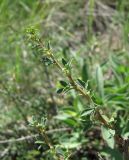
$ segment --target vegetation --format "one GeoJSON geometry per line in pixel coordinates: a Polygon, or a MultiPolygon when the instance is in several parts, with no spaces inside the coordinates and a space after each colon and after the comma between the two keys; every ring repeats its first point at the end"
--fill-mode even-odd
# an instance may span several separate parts
{"type": "Polygon", "coordinates": [[[129,111],[128,107],[129,103],[129,67],[128,63],[129,59],[128,49],[129,19],[128,10],[129,2],[125,0],[102,0],[70,0],[39,0],[35,1],[29,0],[13,0],[13,4],[10,0],[1,0],[0,3],[0,27],[1,35],[0,40],[1,44],[0,51],[0,71],[1,75],[0,80],[0,117],[0,158],[4,160],[63,160],[129,160],[129,153],[128,149],[129,145],[129,124],[128,117],[129,111]]]}

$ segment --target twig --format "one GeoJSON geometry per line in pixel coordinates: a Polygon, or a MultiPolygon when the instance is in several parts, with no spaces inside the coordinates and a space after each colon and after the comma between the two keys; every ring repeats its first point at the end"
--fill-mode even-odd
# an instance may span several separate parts
{"type": "Polygon", "coordinates": [[[2,158],[6,155],[10,148],[11,147],[9,147],[5,148],[5,149],[2,153],[1,151],[0,158],[2,158]]]}
{"type": "Polygon", "coordinates": [[[11,139],[0,141],[0,145],[1,144],[13,143],[22,141],[32,139],[38,136],[38,134],[34,134],[36,135],[32,135],[24,137],[23,137],[16,139],[11,139]]]}
{"type": "MultiPolygon", "coordinates": [[[[5,144],[19,142],[27,140],[30,140],[37,137],[38,135],[39,137],[39,134],[35,134],[33,135],[27,136],[15,139],[11,139],[5,140],[0,141],[0,144],[5,144]]],[[[71,131],[71,128],[60,128],[58,129],[54,129],[46,131],[46,134],[51,134],[57,132],[70,131],[71,131]]]]}

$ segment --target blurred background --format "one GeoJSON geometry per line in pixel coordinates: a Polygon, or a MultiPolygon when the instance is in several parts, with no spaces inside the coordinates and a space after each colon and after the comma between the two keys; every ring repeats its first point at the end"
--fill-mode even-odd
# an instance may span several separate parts
{"type": "Polygon", "coordinates": [[[26,42],[26,28],[33,26],[37,28],[44,42],[50,40],[53,52],[59,60],[63,57],[67,59],[74,59],[73,64],[73,69],[74,77],[81,77],[85,81],[90,80],[89,89],[94,90],[97,98],[97,102],[105,107],[108,114],[113,114],[122,113],[119,121],[120,131],[124,136],[128,136],[129,130],[127,127],[128,121],[128,88],[129,80],[128,75],[129,71],[128,67],[129,57],[128,51],[129,33],[129,1],[125,0],[12,0],[0,0],[0,159],[7,160],[44,160],[51,159],[46,151],[46,148],[40,147],[38,150],[39,144],[35,144],[35,137],[33,137],[37,132],[35,128],[29,126],[29,120],[34,116],[40,120],[46,114],[48,118],[47,130],[52,130],[65,127],[66,131],[53,133],[49,136],[53,144],[63,145],[65,149],[72,153],[71,159],[78,160],[95,160],[99,159],[98,152],[106,160],[120,159],[120,153],[113,149],[111,144],[107,147],[101,136],[99,127],[94,127],[93,131],[89,130],[83,134],[83,130],[87,131],[88,125],[81,126],[78,120],[78,112],[83,110],[86,106],[84,99],[76,95],[73,90],[66,95],[60,95],[55,92],[60,85],[58,81],[64,78],[56,67],[48,67],[36,61],[33,52],[26,42]],[[97,90],[95,71],[98,64],[102,66],[103,73],[105,95],[109,98],[102,101],[97,90]],[[112,93],[116,95],[119,93],[120,97],[111,98],[112,93]],[[66,113],[67,107],[73,107],[74,109],[66,113]],[[73,131],[67,131],[67,128],[71,128],[73,131]]]}

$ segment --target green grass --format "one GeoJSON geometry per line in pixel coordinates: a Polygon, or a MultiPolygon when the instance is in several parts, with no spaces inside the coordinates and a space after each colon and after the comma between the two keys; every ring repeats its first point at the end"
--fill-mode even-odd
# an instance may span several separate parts
{"type": "MultiPolygon", "coordinates": [[[[3,140],[22,137],[37,133],[37,129],[29,127],[27,120],[33,116],[37,117],[38,121],[46,114],[48,119],[46,130],[58,128],[65,128],[70,127],[73,131],[69,132],[54,133],[49,137],[51,142],[64,154],[68,155],[73,154],[71,158],[75,160],[82,159],[86,159],[91,160],[92,155],[96,157],[97,152],[107,160],[118,160],[118,150],[113,149],[102,139],[106,139],[99,133],[101,127],[97,121],[98,130],[94,125],[90,130],[91,122],[87,116],[83,124],[80,121],[80,115],[83,110],[87,111],[88,105],[83,98],[78,95],[72,90],[68,94],[58,95],[56,91],[58,87],[62,87],[59,81],[63,80],[67,81],[57,68],[52,66],[46,67],[37,61],[34,55],[34,50],[31,50],[26,38],[26,28],[33,26],[38,29],[39,34],[42,40],[46,44],[50,41],[54,56],[60,61],[63,56],[67,61],[72,59],[72,63],[71,67],[74,80],[78,78],[88,83],[88,89],[91,93],[95,102],[100,105],[105,118],[115,124],[118,129],[120,134],[125,138],[129,135],[128,122],[128,97],[129,71],[128,62],[129,58],[128,49],[129,22],[128,18],[129,4],[128,0],[101,1],[107,9],[105,13],[110,15],[94,16],[101,12],[101,6],[97,6],[96,0],[89,0],[89,4],[84,0],[79,1],[77,0],[54,0],[35,0],[13,0],[13,2],[9,0],[0,0],[0,7],[0,82],[0,134],[0,139],[3,140]],[[116,15],[110,17],[111,11],[115,11],[116,15]],[[113,2],[116,2],[115,7],[110,10],[113,2]],[[61,151],[58,146],[66,146],[61,151]],[[95,155],[89,152],[90,146],[95,155]],[[57,115],[55,115],[54,108],[57,107],[57,115]],[[78,150],[76,149],[80,144],[81,146],[78,150]],[[98,133],[100,138],[97,138],[98,133]],[[111,121],[117,121],[117,123],[111,121]],[[86,5],[88,5],[88,10],[86,5]]],[[[3,160],[15,158],[19,160],[30,159],[43,159],[47,160],[49,155],[46,151],[47,147],[44,143],[42,148],[37,151],[39,144],[34,144],[34,139],[32,142],[28,141],[3,145],[0,146],[0,150],[3,152],[5,148],[9,148],[8,154],[5,154],[2,158],[3,160]]],[[[43,140],[40,136],[38,140],[43,140]]],[[[89,114],[92,110],[88,111],[89,114]]]]}

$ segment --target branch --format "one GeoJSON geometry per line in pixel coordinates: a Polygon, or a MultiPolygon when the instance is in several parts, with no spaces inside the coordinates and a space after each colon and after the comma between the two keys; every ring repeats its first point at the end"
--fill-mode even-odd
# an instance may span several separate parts
{"type": "Polygon", "coordinates": [[[8,148],[4,148],[6,149],[2,152],[1,151],[0,158],[3,158],[8,152],[10,148],[9,146],[8,148]]]}
{"type": "MultiPolygon", "coordinates": [[[[39,134],[35,134],[33,135],[27,136],[16,139],[12,139],[4,140],[0,141],[0,144],[5,144],[19,142],[27,140],[30,140],[39,136],[39,134]]],[[[59,129],[54,129],[46,131],[46,134],[50,134],[58,132],[57,133],[59,132],[70,131],[71,131],[71,128],[61,128],[59,129]]]]}

